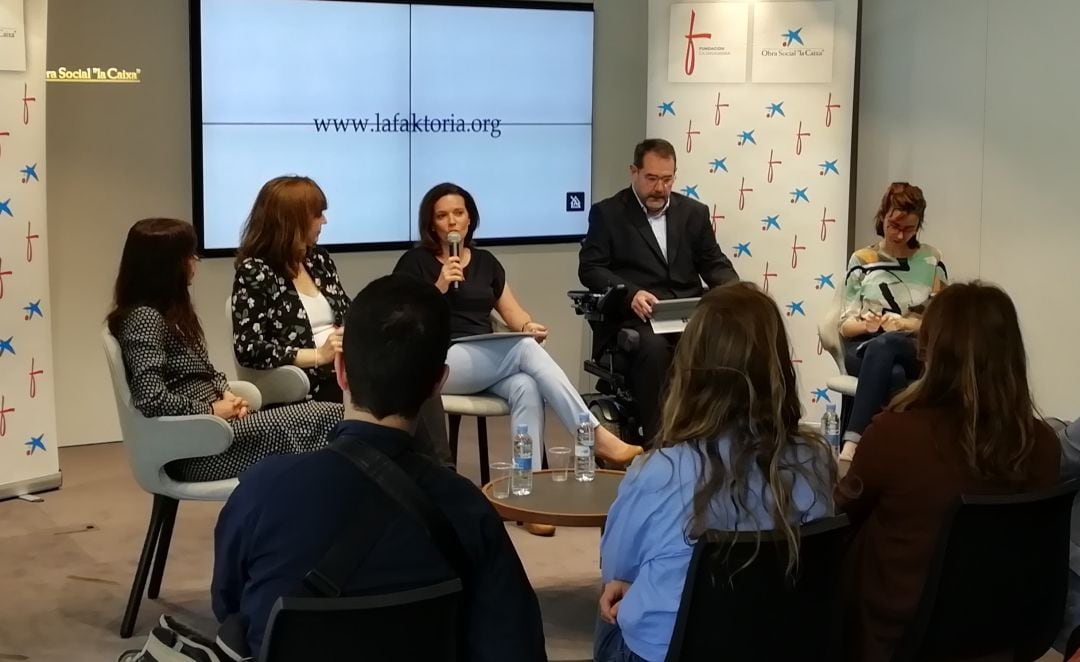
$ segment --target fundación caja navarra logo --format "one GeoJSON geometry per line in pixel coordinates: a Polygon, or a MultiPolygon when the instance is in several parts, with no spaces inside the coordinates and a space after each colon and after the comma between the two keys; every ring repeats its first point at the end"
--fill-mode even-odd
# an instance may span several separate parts
{"type": "Polygon", "coordinates": [[[746,3],[676,3],[670,8],[668,76],[670,82],[746,82],[748,8],[746,3]]]}

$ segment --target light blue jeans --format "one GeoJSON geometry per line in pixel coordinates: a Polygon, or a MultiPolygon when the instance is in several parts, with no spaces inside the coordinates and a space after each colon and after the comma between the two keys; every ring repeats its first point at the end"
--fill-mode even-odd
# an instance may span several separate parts
{"type": "MultiPolygon", "coordinates": [[[[589,412],[583,400],[563,371],[540,344],[530,337],[511,337],[511,338],[451,344],[447,357],[449,374],[442,393],[463,395],[486,392],[507,400],[511,408],[510,422],[512,435],[517,424],[526,424],[535,444],[534,457],[544,450],[544,404],[549,404],[565,428],[572,433],[577,427],[580,414],[589,412]]],[[[599,424],[598,420],[590,414],[590,420],[595,429],[599,424]]],[[[540,469],[538,462],[533,469],[540,469]]]]}

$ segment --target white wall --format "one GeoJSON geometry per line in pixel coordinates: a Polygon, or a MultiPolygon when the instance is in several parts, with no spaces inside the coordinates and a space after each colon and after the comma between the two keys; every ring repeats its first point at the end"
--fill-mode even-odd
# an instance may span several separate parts
{"type": "Polygon", "coordinates": [[[1080,150],[1080,134],[1073,120],[1080,103],[1072,33],[1080,22],[1080,4],[1073,0],[1036,0],[1020,3],[1009,0],[864,0],[856,243],[863,246],[875,240],[871,222],[884,187],[892,180],[909,180],[923,187],[928,199],[926,241],[941,248],[953,279],[981,278],[1002,285],[1014,299],[1022,319],[1036,400],[1046,414],[1072,418],[1080,413],[1080,395],[1074,387],[1080,368],[1080,351],[1068,338],[1075,336],[1080,317],[1072,306],[1077,278],[1072,265],[1080,245],[1080,224],[1073,201],[1080,169],[1075,159],[1080,150]]]}
{"type": "MultiPolygon", "coordinates": [[[[141,67],[143,82],[138,85],[51,85],[48,131],[50,170],[51,279],[53,292],[59,441],[64,445],[118,440],[120,435],[98,332],[110,300],[110,290],[126,232],[132,221],[150,215],[191,218],[187,16],[186,3],[137,0],[51,0],[49,68],[79,65],[141,67]]],[[[645,126],[646,0],[596,0],[594,163],[593,190],[597,200],[624,186],[633,145],[642,138],[645,126]]],[[[572,314],[563,292],[578,287],[576,245],[497,248],[519,298],[536,319],[546,322],[554,331],[547,346],[556,359],[584,387],[589,387],[579,370],[587,345],[583,322],[572,314]]],[[[222,310],[232,279],[231,259],[204,260],[193,288],[195,304],[204,324],[212,359],[219,368],[231,373],[229,330],[222,310]]],[[[398,253],[360,253],[334,256],[346,285],[352,291],[392,268],[398,253]]]]}

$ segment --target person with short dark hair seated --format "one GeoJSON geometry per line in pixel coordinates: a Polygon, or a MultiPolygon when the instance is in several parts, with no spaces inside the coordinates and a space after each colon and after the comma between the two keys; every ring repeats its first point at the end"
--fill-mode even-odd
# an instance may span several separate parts
{"type": "Polygon", "coordinates": [[[1048,487],[1057,483],[1061,452],[1053,430],[1037,416],[1028,384],[1026,355],[1015,307],[1007,294],[998,288],[976,282],[948,286],[930,301],[919,328],[918,349],[925,361],[922,376],[899,395],[866,429],[849,471],[836,488],[837,508],[848,513],[858,532],[846,559],[848,658],[868,662],[889,659],[916,611],[945,516],[961,494],[1015,494],[1048,487]]]}
{"type": "Polygon", "coordinates": [[[792,573],[799,560],[798,526],[831,515],[836,466],[821,434],[799,423],[803,411],[783,319],[773,300],[751,283],[737,283],[714,288],[704,295],[675,350],[669,389],[663,407],[659,446],[634,463],[620,485],[601,543],[601,562],[604,585],[594,646],[595,662],[662,662],[667,656],[695,542],[707,530],[759,532],[774,529],[783,532],[787,550],[787,573],[792,573]]]}
{"type": "Polygon", "coordinates": [[[630,186],[591,206],[587,233],[580,246],[578,274],[580,282],[592,292],[604,292],[616,287],[624,289],[621,310],[609,310],[595,327],[591,355],[598,360],[607,348],[617,345],[623,329],[636,338],[634,348],[627,350],[628,366],[625,374],[647,445],[652,443],[660,427],[662,396],[678,337],[675,333],[656,334],[650,324],[655,304],[662,300],[700,297],[705,289],[740,280],[738,274],[719,246],[708,207],[701,202],[671,190],[676,179],[676,150],[666,139],[646,139],[635,146],[629,170],[630,186]]]}
{"type": "MultiPolygon", "coordinates": [[[[450,339],[450,311],[436,287],[405,276],[387,276],[370,283],[350,305],[345,322],[342,353],[336,358],[336,375],[345,399],[345,418],[330,434],[331,442],[364,444],[391,457],[398,466],[420,467],[419,473],[408,472],[419,488],[446,515],[469,558],[468,577],[464,577],[463,659],[499,662],[506,660],[546,660],[539,604],[502,522],[483,494],[467,479],[417,453],[412,435],[421,403],[439,391],[447,375],[445,361],[450,339]]],[[[374,508],[398,507],[346,457],[331,449],[300,456],[276,457],[263,461],[245,473],[222,511],[215,532],[215,563],[212,587],[213,611],[220,621],[237,614],[247,621],[247,640],[252,654],[258,656],[271,607],[279,596],[296,594],[304,577],[357,518],[375,518],[374,508]]],[[[458,575],[418,522],[403,510],[395,512],[345,587],[344,596],[388,592],[438,583],[458,575]]],[[[424,636],[424,623],[416,623],[417,636],[424,636]]]]}

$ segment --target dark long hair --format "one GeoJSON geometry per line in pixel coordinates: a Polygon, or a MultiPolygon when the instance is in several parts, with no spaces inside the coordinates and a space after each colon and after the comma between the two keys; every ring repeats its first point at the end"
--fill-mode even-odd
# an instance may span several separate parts
{"type": "Polygon", "coordinates": [[[308,248],[306,242],[311,222],[327,208],[327,201],[324,193],[315,181],[307,177],[293,175],[277,177],[265,183],[257,195],[251,211],[242,229],[240,242],[235,261],[237,266],[246,259],[252,257],[261,259],[277,273],[292,279],[299,273],[299,266],[308,248]]]}
{"type": "Polygon", "coordinates": [[[462,197],[470,220],[469,228],[462,242],[465,246],[473,247],[473,237],[479,226],[480,219],[478,209],[473,196],[463,188],[455,184],[447,182],[432,187],[423,197],[419,206],[418,219],[418,234],[420,238],[420,246],[437,255],[441,249],[441,243],[435,230],[434,208],[439,199],[447,195],[458,195],[462,197]]]}
{"type": "MultiPolygon", "coordinates": [[[[712,289],[701,299],[676,348],[667,395],[663,404],[660,438],[663,448],[692,442],[708,442],[695,446],[704,467],[694,495],[689,537],[698,539],[708,527],[709,514],[717,494],[730,485],[732,504],[743,514],[753,513],[752,501],[770,505],[774,529],[783,533],[787,543],[789,574],[797,567],[800,517],[793,499],[794,474],[804,475],[811,484],[818,483],[816,493],[828,492],[835,476],[835,465],[821,435],[799,423],[802,412],[795,372],[783,320],[775,302],[751,283],[739,282],[712,289]],[[798,442],[818,447],[810,467],[796,463],[789,451],[798,442]],[[763,494],[751,494],[749,470],[756,465],[764,479],[763,494]],[[714,440],[727,436],[730,440],[730,466],[726,465],[714,440]]],[[[760,545],[760,525],[754,533],[760,545]]]]}
{"type": "Polygon", "coordinates": [[[1027,358],[1015,306],[1007,294],[997,287],[976,281],[950,285],[931,299],[922,321],[918,341],[924,368],[922,376],[891,402],[890,409],[896,411],[927,407],[951,406],[961,409],[962,428],[958,442],[971,474],[978,479],[1011,483],[1024,481],[1028,476],[1038,423],[1027,377],[1027,358]]]}
{"type": "Polygon", "coordinates": [[[193,225],[184,221],[165,218],[150,218],[138,221],[129,230],[123,251],[115,285],[112,308],[107,317],[108,326],[113,336],[118,336],[125,318],[134,307],[147,306],[154,308],[163,316],[167,325],[189,344],[193,345],[204,342],[202,327],[192,305],[188,284],[188,261],[196,255],[197,240],[193,225]]]}

